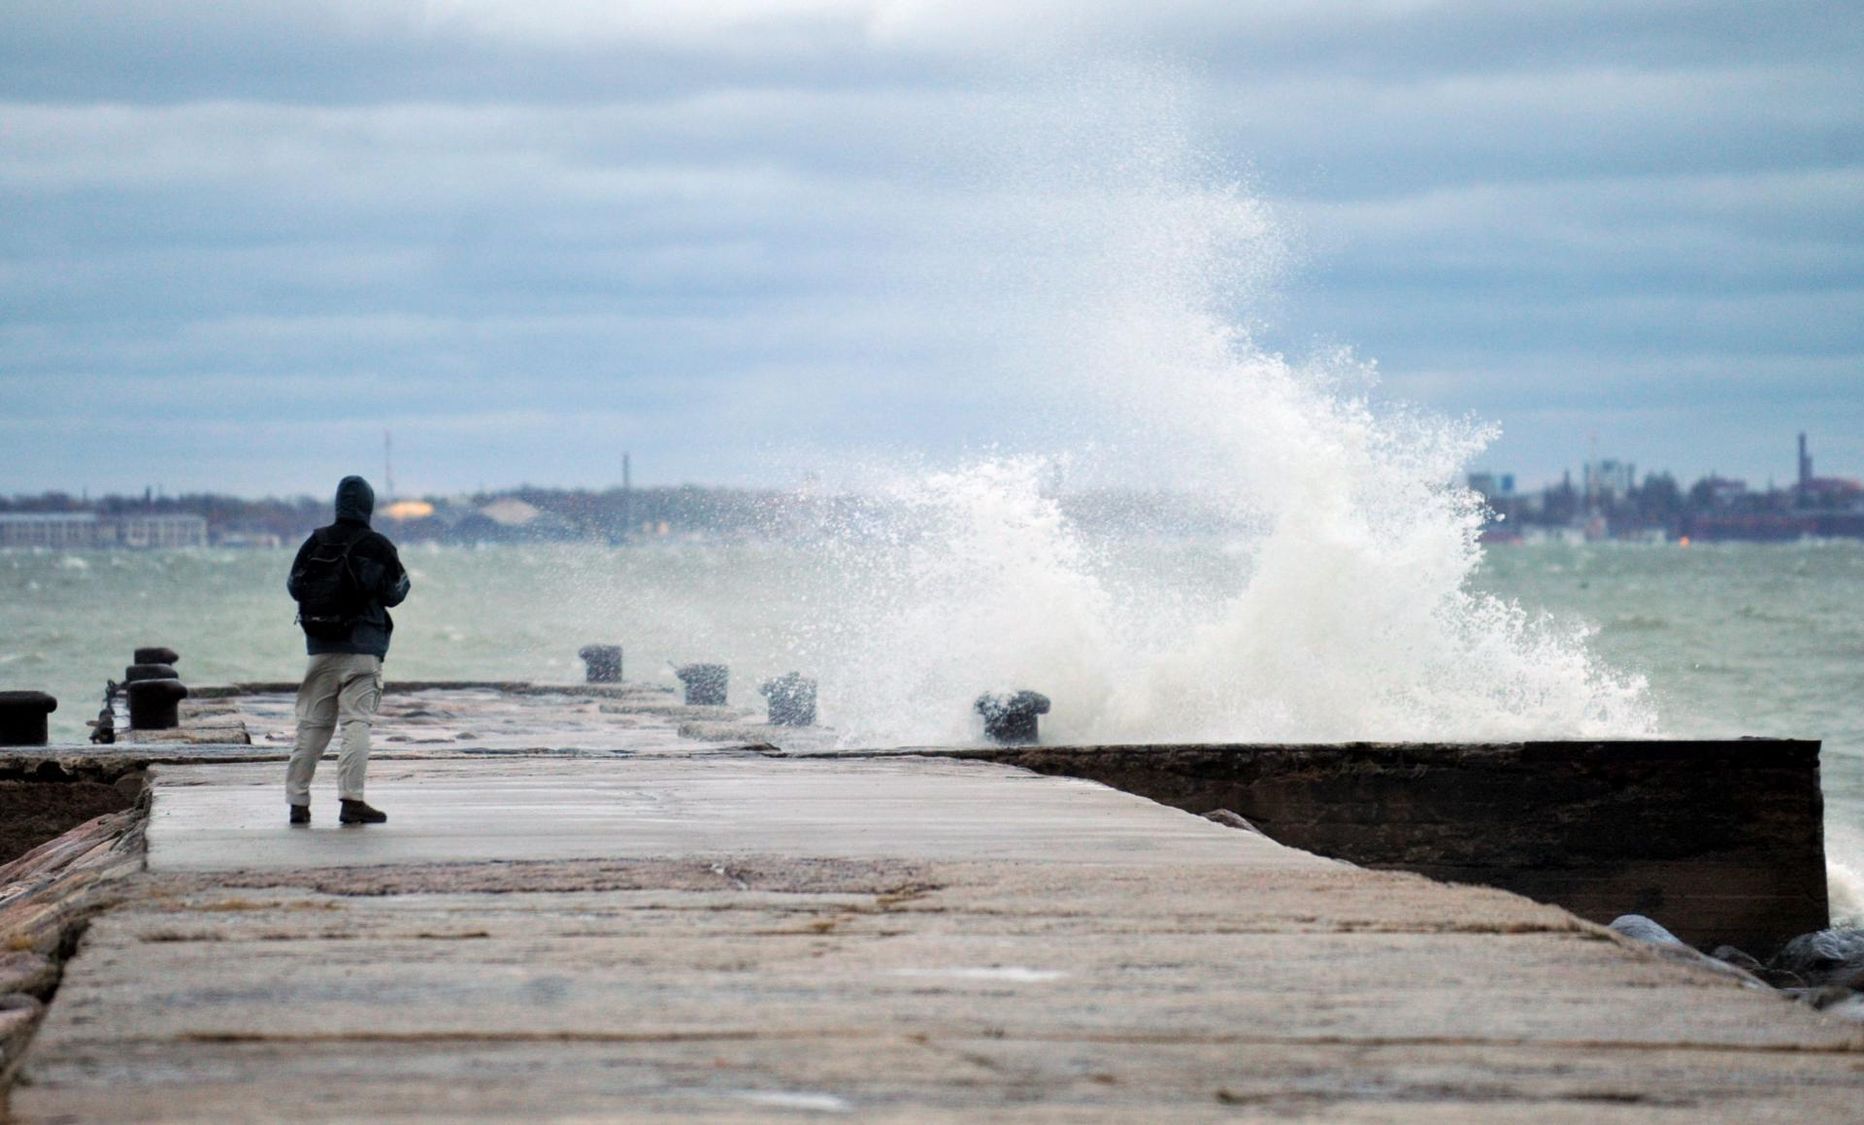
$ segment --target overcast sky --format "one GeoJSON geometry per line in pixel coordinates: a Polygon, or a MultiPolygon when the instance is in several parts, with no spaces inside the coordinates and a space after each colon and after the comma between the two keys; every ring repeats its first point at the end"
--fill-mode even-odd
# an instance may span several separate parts
{"type": "Polygon", "coordinates": [[[1795,432],[1809,430],[1821,472],[1864,477],[1864,6],[1851,2],[1364,0],[1334,3],[833,0],[329,2],[0,0],[0,493],[64,489],[322,493],[341,472],[380,473],[383,430],[393,430],[400,492],[612,483],[631,449],[640,482],[786,483],[854,456],[1066,443],[1052,410],[1061,382],[1022,376],[1086,275],[1126,279],[1117,229],[1148,255],[1182,252],[1223,276],[1224,313],[1258,346],[1298,357],[1345,347],[1378,365],[1379,395],[1499,423],[1504,435],[1475,465],[1547,480],[1597,449],[1652,469],[1790,478],[1795,432]]]}

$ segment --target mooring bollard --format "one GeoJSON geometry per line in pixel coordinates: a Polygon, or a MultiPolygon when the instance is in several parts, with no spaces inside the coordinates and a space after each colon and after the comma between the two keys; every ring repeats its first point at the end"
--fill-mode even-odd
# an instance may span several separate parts
{"type": "Polygon", "coordinates": [[[809,726],[814,724],[816,717],[817,681],[795,672],[791,672],[765,682],[759,689],[768,701],[768,722],[773,725],[798,726],[809,726]]]}
{"type": "Polygon", "coordinates": [[[173,665],[179,662],[179,654],[172,649],[162,646],[151,646],[134,648],[133,659],[134,664],[152,664],[173,665]]]}
{"type": "Polygon", "coordinates": [[[0,746],[43,746],[49,742],[49,713],[57,709],[57,700],[47,693],[31,690],[18,691],[0,691],[0,746]]]}
{"type": "Polygon", "coordinates": [[[131,729],[137,730],[156,730],[171,729],[178,726],[178,704],[188,696],[188,690],[177,678],[136,680],[127,685],[131,729]]]}
{"type": "Polygon", "coordinates": [[[726,704],[728,680],[728,667],[722,664],[706,663],[695,663],[680,666],[675,669],[675,675],[684,684],[684,703],[688,706],[722,706],[726,704]]]}
{"type": "Polygon", "coordinates": [[[161,663],[145,663],[139,662],[125,667],[125,683],[131,683],[143,680],[162,679],[178,679],[178,672],[172,665],[161,663]]]}
{"type": "Polygon", "coordinates": [[[1017,745],[1032,744],[1038,742],[1038,716],[1049,712],[1051,703],[1048,697],[1037,692],[1024,690],[1013,693],[986,693],[976,700],[974,708],[983,717],[985,736],[1002,745],[1017,745]]]}
{"type": "Polygon", "coordinates": [[[622,680],[623,647],[618,645],[590,644],[580,649],[578,655],[586,664],[586,683],[616,683],[622,680]]]}

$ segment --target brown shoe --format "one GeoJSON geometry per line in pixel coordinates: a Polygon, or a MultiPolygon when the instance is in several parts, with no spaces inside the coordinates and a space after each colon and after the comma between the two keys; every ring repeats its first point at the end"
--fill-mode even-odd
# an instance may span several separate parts
{"type": "Polygon", "coordinates": [[[372,807],[361,800],[341,799],[340,804],[339,823],[344,824],[374,824],[385,823],[387,819],[386,813],[372,807]]]}

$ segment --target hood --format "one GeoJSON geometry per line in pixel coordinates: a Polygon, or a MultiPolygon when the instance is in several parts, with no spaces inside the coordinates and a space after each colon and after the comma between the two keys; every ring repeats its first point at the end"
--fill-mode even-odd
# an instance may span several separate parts
{"type": "Polygon", "coordinates": [[[337,488],[335,500],[335,515],[338,520],[348,520],[368,524],[373,513],[374,495],[372,488],[363,477],[351,475],[342,479],[337,488]]]}

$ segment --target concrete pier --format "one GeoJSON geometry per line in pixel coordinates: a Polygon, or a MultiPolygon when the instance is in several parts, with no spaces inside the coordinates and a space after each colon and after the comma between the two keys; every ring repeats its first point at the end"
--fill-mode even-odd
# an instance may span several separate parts
{"type": "Polygon", "coordinates": [[[673,736],[691,717],[654,695],[479,693],[390,695],[368,793],[392,818],[385,827],[337,828],[331,779],[320,776],[310,830],[285,825],[275,699],[242,705],[252,745],[160,747],[148,831],[147,867],[87,929],[32,1047],[10,1107],[17,1120],[474,1119],[839,1116],[887,1120],[1134,1120],[1306,1116],[1337,1120],[1847,1120],[1864,1098],[1864,1030],[1624,941],[1565,911],[1505,892],[1337,863],[1098,783],[984,761],[923,757],[797,758],[755,741],[694,742],[673,736]]]}
{"type": "Polygon", "coordinates": [[[1818,741],[1777,739],[1697,739],[1447,744],[1347,744],[1034,747],[934,751],[1100,781],[1199,814],[1225,810],[1241,816],[1280,842],[1369,867],[1413,871],[1446,882],[1483,883],[1560,905],[1600,924],[1628,912],[1662,917],[1682,939],[1704,950],[1728,944],[1765,958],[1789,939],[1829,924],[1818,741]]]}

